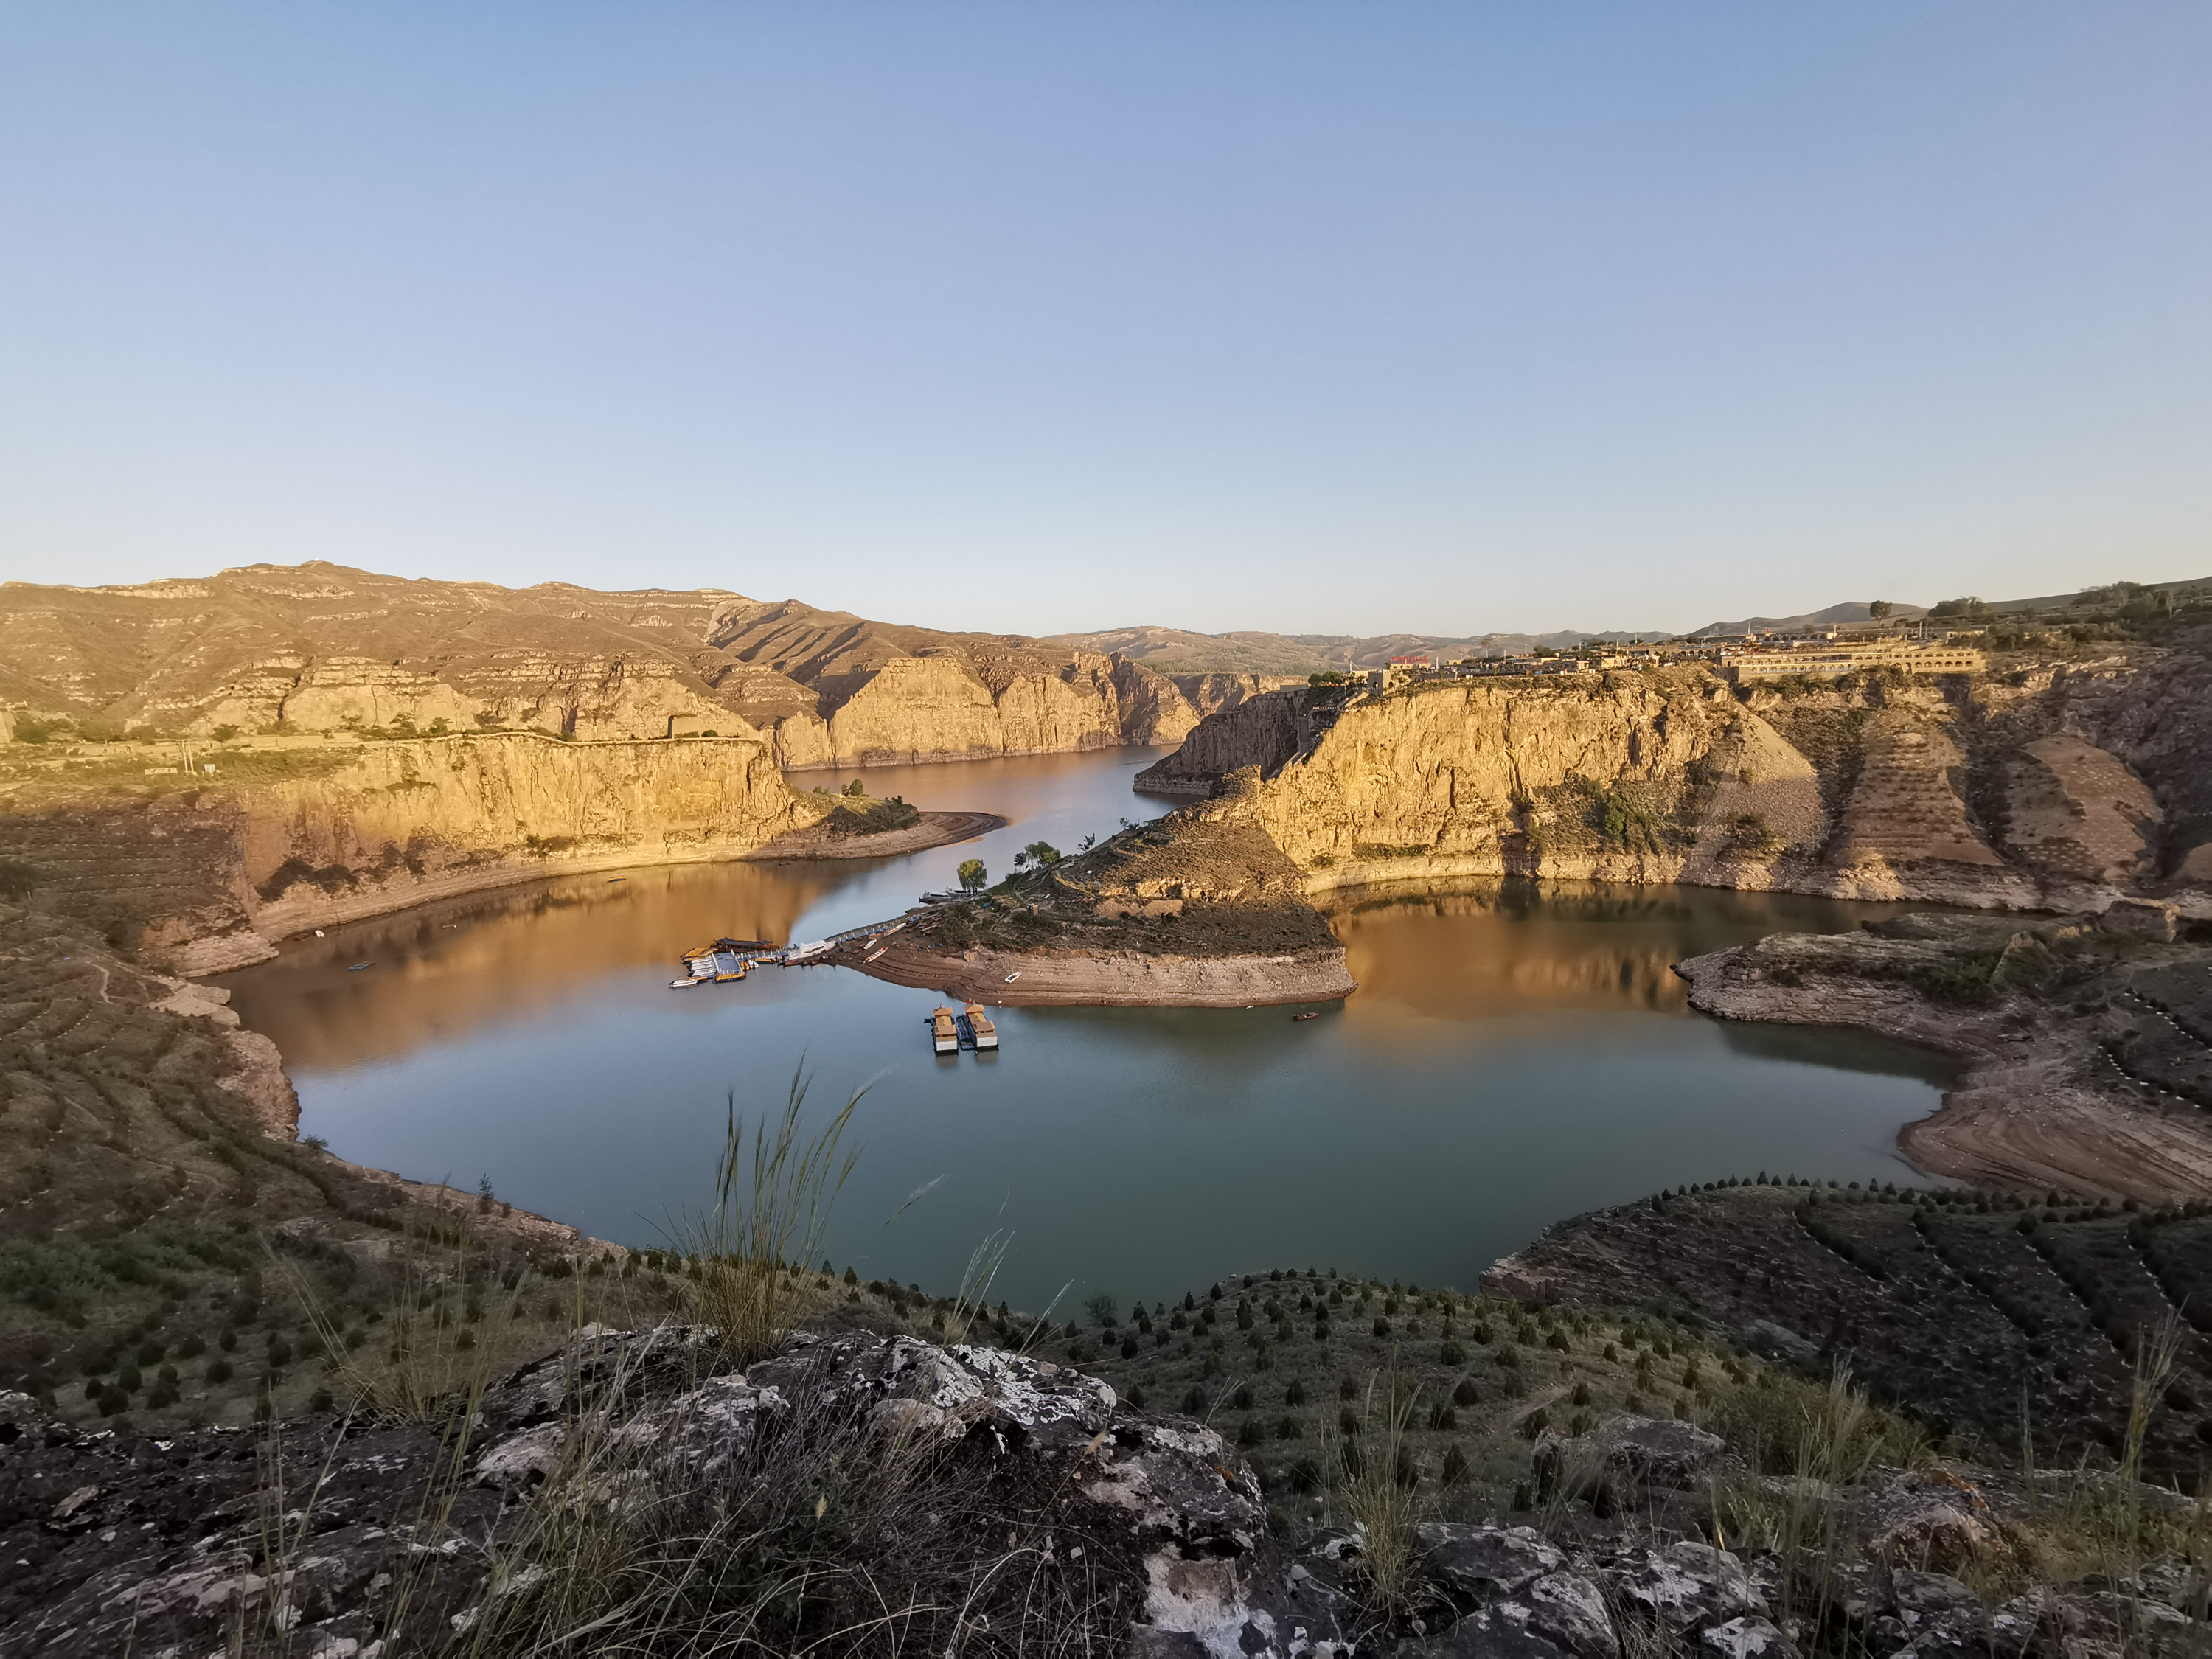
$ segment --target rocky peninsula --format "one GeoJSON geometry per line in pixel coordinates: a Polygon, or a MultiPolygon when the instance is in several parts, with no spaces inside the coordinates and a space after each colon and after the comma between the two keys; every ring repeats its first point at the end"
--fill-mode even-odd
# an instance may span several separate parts
{"type": "Polygon", "coordinates": [[[1106,1004],[1178,1006],[1234,1006],[1336,1000],[1357,988],[1327,921],[1304,898],[1297,869],[1259,829],[1210,802],[1158,823],[1129,827],[1092,849],[1018,874],[991,890],[909,916],[898,933],[851,941],[833,959],[874,976],[999,1005],[1106,1004]]]}

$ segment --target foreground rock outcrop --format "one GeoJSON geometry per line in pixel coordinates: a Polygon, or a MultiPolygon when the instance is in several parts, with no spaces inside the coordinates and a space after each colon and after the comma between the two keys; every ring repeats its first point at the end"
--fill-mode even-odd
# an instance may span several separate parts
{"type": "Polygon", "coordinates": [[[1534,1459],[1550,1490],[1545,1528],[1495,1520],[1395,1521],[1389,1541],[1365,1525],[1279,1534],[1259,1481],[1217,1433],[1191,1420],[1132,1412],[1095,1379],[997,1349],[862,1334],[803,1338],[741,1370],[726,1367],[709,1332],[666,1326],[637,1333],[592,1330],[485,1392],[466,1429],[291,1421],[259,1435],[201,1431],[161,1441],[81,1439],[45,1421],[23,1395],[0,1396],[0,1539],[16,1565],[0,1586],[0,1656],[246,1650],[331,1656],[397,1651],[536,1652],[587,1629],[598,1647],[635,1652],[1119,1651],[1154,1659],[1507,1655],[1606,1659],[1654,1650],[1779,1656],[1838,1644],[1866,1655],[2199,1653],[2192,1585],[2165,1562],[2138,1570],[2120,1587],[2043,1585],[1987,1601],[1951,1572],[2001,1559],[2019,1528],[2000,1486],[1945,1470],[1886,1473],[1823,1499],[1841,1511],[1816,1552],[1723,1549],[1696,1529],[1700,1492],[1746,1477],[1723,1440],[1681,1424],[1624,1418],[1580,1440],[1547,1439],[1534,1459]]]}

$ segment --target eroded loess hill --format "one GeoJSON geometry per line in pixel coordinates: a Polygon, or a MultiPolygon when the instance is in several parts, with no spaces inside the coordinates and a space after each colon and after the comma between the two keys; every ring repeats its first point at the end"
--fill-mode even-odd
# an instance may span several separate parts
{"type": "Polygon", "coordinates": [[[206,737],[219,732],[532,729],[588,738],[660,738],[678,731],[763,737],[786,768],[978,757],[1179,741],[1204,712],[1243,692],[1200,677],[1191,690],[1128,659],[1018,637],[941,633],[720,591],[602,592],[556,583],[516,591],[486,584],[401,580],[319,562],[294,567],[250,566],[203,579],[104,589],[0,584],[0,738],[9,731],[148,732],[206,737]]]}
{"type": "Polygon", "coordinates": [[[1247,799],[1253,819],[1305,873],[1309,890],[1464,876],[1668,882],[2017,908],[2101,909],[2122,895],[2170,899],[2184,915],[2212,915],[2212,669],[2202,640],[2173,648],[2140,647],[2092,664],[2019,659],[1984,678],[1912,682],[1880,672],[1828,683],[1733,688],[1700,665],[1536,681],[1436,680],[1376,696],[1286,690],[1251,699],[1200,724],[1176,753],[1142,775],[1144,787],[1207,793],[1243,766],[1261,775],[1247,799]]]}
{"type": "Polygon", "coordinates": [[[471,890],[589,869],[740,857],[811,829],[836,810],[828,798],[788,786],[763,739],[568,743],[533,732],[400,740],[301,739],[246,750],[218,750],[213,776],[142,763],[167,757],[143,744],[13,745],[0,750],[0,863],[17,872],[34,905],[90,924],[112,944],[178,972],[211,973],[265,957],[285,935],[471,890]]]}

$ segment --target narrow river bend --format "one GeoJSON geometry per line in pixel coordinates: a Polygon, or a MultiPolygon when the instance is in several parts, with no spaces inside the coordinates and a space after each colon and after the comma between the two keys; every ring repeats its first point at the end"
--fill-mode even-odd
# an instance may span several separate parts
{"type": "Polygon", "coordinates": [[[835,1211],[827,1252],[840,1267],[949,1291],[986,1234],[1014,1234],[994,1297],[1040,1308],[1064,1285],[1159,1301],[1236,1270],[1310,1265],[1461,1288],[1553,1219],[1677,1183],[1765,1170],[1852,1180],[1907,1178],[1895,1133],[1936,1108],[1946,1072],[1930,1055],[1856,1033],[1719,1024],[1691,1012],[1671,962],[1778,930],[1837,931],[1896,908],[1685,888],[1487,890],[1338,901],[1332,916],[1361,991],[1302,1024],[1287,1010],[1000,1009],[1001,1053],[943,1060],[928,1053],[923,1017],[940,999],[830,968],[760,970],[742,984],[668,990],[678,950],[718,934],[799,940],[896,914],[971,855],[1003,874],[1015,849],[1040,837],[1061,847],[1171,806],[1131,793],[1130,778],[1160,751],[1122,750],[868,771],[871,793],[1004,814],[1011,825],[978,841],[884,861],[649,868],[490,893],[294,942],[274,961],[223,978],[246,1024],[277,1042],[301,1097],[301,1128],[350,1160],[469,1188],[487,1175],[501,1197],[625,1243],[665,1243],[673,1216],[708,1198],[729,1095],[747,1115],[775,1109],[802,1062],[821,1113],[867,1084],[854,1123],[862,1157],[835,1211]]]}

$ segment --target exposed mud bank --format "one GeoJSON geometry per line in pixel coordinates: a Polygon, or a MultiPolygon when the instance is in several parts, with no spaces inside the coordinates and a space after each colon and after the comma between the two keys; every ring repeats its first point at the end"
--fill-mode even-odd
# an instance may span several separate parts
{"type": "Polygon", "coordinates": [[[2048,995],[2002,983],[1978,1004],[1929,993],[1976,942],[1779,934],[1753,945],[1685,960],[1676,969],[1692,984],[1692,1006],[1722,1018],[1855,1027],[1939,1052],[1960,1062],[1962,1072],[1936,1114],[1900,1131],[1899,1147],[1917,1166],[1932,1174],[2002,1189],[2050,1189],[2157,1204],[2212,1198],[2212,1114],[2187,1095],[2197,1042],[2142,998],[2136,980],[2203,969],[2166,958],[2203,954],[2181,946],[2127,954],[2069,985],[2053,979],[2048,995]],[[2146,1052],[2131,1077],[2115,1058],[2155,1037],[2173,1053],[2146,1052]]]}
{"type": "Polygon", "coordinates": [[[1340,948],[1285,954],[1194,957],[1048,950],[1011,951],[977,948],[957,954],[935,951],[896,940],[872,962],[857,946],[837,954],[832,960],[892,983],[943,991],[948,995],[997,1006],[1111,1006],[1226,1007],[1322,1001],[1343,998],[1356,989],[1340,948]]]}
{"type": "Polygon", "coordinates": [[[924,811],[917,823],[905,829],[870,835],[837,835],[818,825],[786,834],[744,857],[754,860],[791,859],[819,860],[852,860],[895,856],[973,839],[1007,825],[1009,820],[999,815],[979,811],[924,811]]]}

